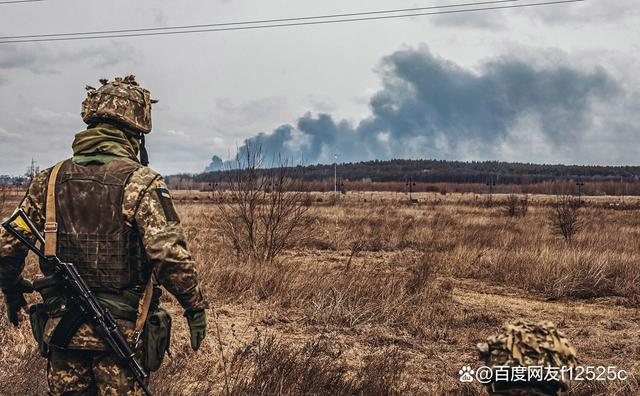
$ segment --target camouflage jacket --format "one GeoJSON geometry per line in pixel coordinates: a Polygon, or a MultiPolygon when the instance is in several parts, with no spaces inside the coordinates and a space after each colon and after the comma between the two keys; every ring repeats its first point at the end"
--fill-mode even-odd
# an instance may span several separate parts
{"type": "MultiPolygon", "coordinates": [[[[141,167],[132,174],[126,185],[123,203],[123,214],[128,225],[138,228],[149,262],[155,267],[156,279],[167,290],[174,295],[185,311],[193,311],[205,308],[206,303],[198,286],[198,280],[192,257],[188,249],[184,233],[170,198],[167,205],[168,190],[160,175],[146,167],[141,167]],[[167,192],[163,197],[159,196],[161,191],[167,192]]],[[[24,261],[28,251],[19,242],[4,231],[0,229],[0,288],[9,288],[18,281],[24,268],[24,261]]],[[[41,230],[43,227],[45,219],[46,188],[51,168],[37,174],[30,184],[28,191],[20,206],[41,230]]]]}

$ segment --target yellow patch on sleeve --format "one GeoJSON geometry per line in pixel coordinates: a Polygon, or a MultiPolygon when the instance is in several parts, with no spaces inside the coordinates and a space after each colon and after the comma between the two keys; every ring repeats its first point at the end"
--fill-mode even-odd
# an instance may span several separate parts
{"type": "Polygon", "coordinates": [[[179,222],[179,218],[177,214],[172,200],[169,191],[165,188],[157,188],[156,191],[158,195],[159,200],[165,214],[167,221],[172,222],[179,222]]]}

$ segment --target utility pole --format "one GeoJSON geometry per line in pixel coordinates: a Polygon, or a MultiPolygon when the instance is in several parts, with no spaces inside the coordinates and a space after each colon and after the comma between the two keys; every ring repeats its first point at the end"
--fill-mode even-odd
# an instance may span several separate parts
{"type": "Polygon", "coordinates": [[[489,188],[489,201],[492,201],[492,196],[494,188],[496,185],[496,180],[492,177],[490,177],[486,184],[489,188]]]}
{"type": "Polygon", "coordinates": [[[31,163],[27,170],[27,172],[25,176],[29,179],[29,182],[31,182],[39,170],[34,159],[32,157],[31,163]]]}
{"type": "Polygon", "coordinates": [[[580,177],[578,177],[576,184],[576,185],[578,189],[578,198],[580,203],[583,200],[581,199],[582,193],[582,187],[584,186],[584,182],[582,181],[580,177]]]}
{"type": "Polygon", "coordinates": [[[334,197],[336,200],[337,198],[337,162],[338,156],[336,152],[334,155],[334,197]]]}
{"type": "Polygon", "coordinates": [[[409,177],[407,182],[406,183],[409,189],[409,203],[413,203],[412,195],[413,191],[413,187],[416,185],[413,181],[411,177],[409,177]]]}

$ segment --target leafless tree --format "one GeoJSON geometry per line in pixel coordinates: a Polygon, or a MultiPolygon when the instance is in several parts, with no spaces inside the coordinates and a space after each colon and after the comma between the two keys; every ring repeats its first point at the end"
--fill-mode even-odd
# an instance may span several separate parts
{"type": "Polygon", "coordinates": [[[566,195],[558,197],[558,199],[554,204],[550,215],[550,219],[556,233],[560,235],[568,242],[572,240],[576,233],[578,233],[584,225],[584,220],[582,219],[580,210],[582,205],[580,200],[566,195]]]}
{"type": "Polygon", "coordinates": [[[234,166],[226,170],[227,180],[220,189],[216,191],[219,216],[215,221],[222,236],[233,248],[240,258],[258,263],[273,262],[284,250],[295,246],[310,235],[315,221],[309,214],[311,203],[311,196],[301,189],[301,175],[294,174],[294,168],[289,167],[286,161],[280,161],[273,167],[266,169],[262,167],[263,159],[260,148],[247,145],[238,153],[234,166]]]}

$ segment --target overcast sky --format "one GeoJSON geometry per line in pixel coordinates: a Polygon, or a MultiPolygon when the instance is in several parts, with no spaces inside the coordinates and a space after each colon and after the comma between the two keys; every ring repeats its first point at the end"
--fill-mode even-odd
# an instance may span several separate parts
{"type": "MultiPolygon", "coordinates": [[[[640,14],[637,0],[590,0],[580,3],[510,10],[289,28],[116,39],[0,45],[0,174],[22,174],[32,157],[44,168],[69,155],[73,135],[85,128],[79,114],[85,84],[98,85],[97,79],[132,73],[160,101],[153,109],[154,129],[148,140],[152,167],[165,174],[203,171],[214,153],[227,160],[248,138],[260,142],[270,153],[281,152],[299,162],[331,162],[335,151],[341,160],[383,159],[395,157],[595,164],[640,164],[640,14]]],[[[432,0],[274,0],[126,1],[50,0],[42,2],[0,5],[0,36],[196,24],[452,4],[458,1],[432,0]]]]}

